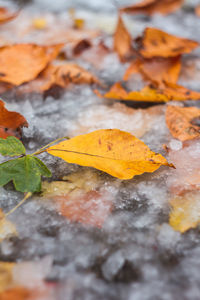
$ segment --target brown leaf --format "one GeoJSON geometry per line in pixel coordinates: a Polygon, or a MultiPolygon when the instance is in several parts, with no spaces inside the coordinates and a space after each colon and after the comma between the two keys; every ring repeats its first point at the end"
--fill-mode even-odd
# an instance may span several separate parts
{"type": "Polygon", "coordinates": [[[3,24],[10,21],[16,17],[17,17],[17,16],[19,13],[19,11],[15,12],[12,12],[8,10],[8,9],[4,7],[0,7],[0,24],[3,24]]]}
{"type": "Polygon", "coordinates": [[[200,109],[195,107],[185,107],[171,106],[167,106],[166,115],[166,123],[169,129],[172,136],[182,141],[190,140],[195,138],[200,137],[200,109]]]}
{"type": "Polygon", "coordinates": [[[155,13],[159,13],[165,15],[171,13],[180,8],[183,3],[183,0],[144,0],[140,2],[139,3],[121,8],[121,11],[131,14],[135,14],[139,13],[143,14],[152,15],[155,13]]]}
{"type": "Polygon", "coordinates": [[[182,54],[187,53],[189,53],[197,47],[199,46],[199,43],[195,41],[183,38],[180,38],[173,35],[167,33],[156,28],[147,27],[144,32],[143,37],[136,39],[136,43],[138,44],[138,50],[141,55],[146,58],[161,57],[175,57],[182,54]]]}
{"type": "Polygon", "coordinates": [[[116,28],[114,35],[114,49],[118,54],[119,57],[121,61],[122,63],[131,57],[133,53],[132,44],[132,40],[131,36],[126,27],[120,14],[118,16],[118,20],[116,28]]]}
{"type": "Polygon", "coordinates": [[[15,85],[19,85],[25,82],[32,80],[46,67],[49,62],[55,58],[58,54],[63,45],[46,46],[42,46],[31,44],[15,44],[17,45],[6,46],[0,48],[0,81],[6,82],[15,85]]]}
{"type": "Polygon", "coordinates": [[[200,16],[200,5],[197,5],[195,9],[195,13],[199,18],[200,16]]]}
{"type": "Polygon", "coordinates": [[[13,283],[13,279],[12,272],[13,268],[15,265],[14,263],[6,262],[0,262],[0,299],[4,299],[2,298],[1,297],[1,293],[6,289],[13,283]]]}
{"type": "Polygon", "coordinates": [[[4,106],[4,102],[0,100],[0,136],[1,138],[5,138],[9,136],[16,136],[18,139],[21,135],[21,128],[24,127],[28,127],[28,124],[25,118],[20,114],[16,112],[12,112],[7,110],[4,106]]]}

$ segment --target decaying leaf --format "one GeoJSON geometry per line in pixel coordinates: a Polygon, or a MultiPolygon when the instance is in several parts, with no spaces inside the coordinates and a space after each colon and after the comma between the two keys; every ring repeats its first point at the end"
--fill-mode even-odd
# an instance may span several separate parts
{"type": "Polygon", "coordinates": [[[161,57],[175,57],[182,54],[187,53],[189,53],[197,47],[199,46],[199,43],[195,41],[183,38],[180,38],[173,35],[167,33],[156,28],[147,27],[144,32],[143,37],[137,39],[136,42],[138,46],[138,50],[141,55],[146,58],[161,57]]]}
{"type": "MultiPolygon", "coordinates": [[[[6,219],[1,209],[0,210],[0,242],[5,238],[11,235],[17,235],[17,231],[13,223],[12,223],[6,219]]],[[[1,281],[1,272],[0,274],[0,291],[2,286],[1,281]]],[[[1,263],[0,266],[1,268],[1,263]]]]}
{"type": "Polygon", "coordinates": [[[171,106],[167,106],[166,113],[166,123],[169,129],[172,136],[182,141],[190,140],[195,138],[200,137],[200,109],[196,107],[185,107],[171,106]]]}
{"type": "Polygon", "coordinates": [[[39,192],[41,189],[41,176],[50,177],[51,173],[47,167],[43,163],[43,162],[36,157],[29,155],[15,159],[10,160],[0,164],[0,186],[5,186],[8,182],[13,181],[16,190],[23,192],[39,192]]]}
{"type": "Polygon", "coordinates": [[[173,198],[170,202],[172,209],[170,215],[169,222],[172,227],[176,230],[181,232],[182,233],[188,230],[188,229],[195,228],[200,222],[200,196],[199,192],[188,192],[181,196],[173,198]]]}
{"type": "Polygon", "coordinates": [[[15,85],[19,85],[25,82],[32,80],[37,77],[40,72],[44,70],[48,63],[55,58],[58,54],[63,45],[59,44],[60,45],[48,46],[42,46],[31,44],[15,44],[17,45],[6,46],[0,48],[0,81],[6,82],[15,85]]]}
{"type": "Polygon", "coordinates": [[[139,13],[144,14],[151,15],[155,13],[160,13],[164,15],[171,13],[180,8],[183,3],[183,0],[161,0],[163,1],[157,0],[144,0],[136,4],[128,6],[122,8],[121,11],[131,14],[135,14],[139,13]]]}
{"type": "Polygon", "coordinates": [[[115,177],[122,179],[130,179],[136,175],[146,172],[153,172],[163,165],[169,166],[167,160],[161,155],[153,152],[141,141],[129,133],[115,129],[107,129],[103,130],[98,130],[88,134],[78,136],[62,142],[47,149],[47,152],[53,155],[61,158],[70,163],[75,163],[84,166],[89,166],[103,171],[115,177]]]}
{"type": "Polygon", "coordinates": [[[132,39],[130,34],[125,26],[121,15],[119,13],[118,20],[116,30],[114,36],[114,50],[117,52],[120,59],[123,63],[125,61],[132,56],[133,52],[132,43],[132,39]]]}
{"type": "Polygon", "coordinates": [[[0,7],[0,24],[3,24],[8,22],[15,18],[19,14],[18,10],[17,12],[12,12],[8,10],[8,9],[4,7],[0,7]]]}
{"type": "Polygon", "coordinates": [[[25,118],[20,114],[16,112],[9,111],[5,108],[4,103],[4,102],[0,100],[0,138],[5,138],[9,136],[13,136],[20,137],[21,135],[21,128],[24,127],[28,127],[28,124],[25,118]]]}
{"type": "Polygon", "coordinates": [[[178,79],[181,67],[180,56],[176,56],[178,57],[166,58],[160,58],[160,57],[149,59],[138,59],[131,64],[127,70],[124,75],[124,80],[126,80],[133,74],[137,72],[141,73],[145,79],[147,79],[158,86],[163,86],[165,82],[169,82],[176,83],[178,79]]]}

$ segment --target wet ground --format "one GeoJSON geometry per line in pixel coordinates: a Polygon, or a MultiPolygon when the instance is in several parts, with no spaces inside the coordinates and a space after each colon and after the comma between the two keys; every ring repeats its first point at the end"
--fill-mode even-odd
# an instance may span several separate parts
{"type": "MultiPolygon", "coordinates": [[[[199,183],[200,167],[200,144],[197,139],[183,148],[182,143],[172,138],[165,124],[165,114],[166,105],[158,105],[140,109],[139,104],[126,104],[99,98],[94,94],[91,87],[82,85],[74,87],[56,95],[48,95],[45,99],[39,94],[18,96],[13,92],[6,93],[3,97],[9,110],[18,111],[26,117],[30,127],[23,130],[23,141],[30,152],[61,136],[74,136],[102,128],[116,128],[130,132],[142,140],[153,150],[166,155],[162,144],[167,144],[170,150],[168,156],[169,160],[176,166],[176,170],[170,170],[166,167],[162,167],[153,174],[144,174],[127,181],[122,181],[96,170],[69,164],[45,154],[40,156],[52,171],[55,185],[43,184],[43,193],[34,196],[8,218],[15,225],[19,234],[2,240],[0,248],[0,261],[18,262],[14,273],[16,282],[28,288],[41,290],[43,294],[33,299],[64,300],[96,300],[100,299],[117,300],[198,300],[200,296],[200,281],[199,277],[200,259],[200,232],[198,227],[182,234],[169,226],[170,200],[184,190],[195,191],[196,202],[200,201],[199,183]],[[81,219],[76,210],[77,206],[83,210],[81,219]],[[191,184],[193,176],[196,182],[191,184]]],[[[26,5],[23,13],[25,17],[20,26],[26,26],[28,18],[46,14],[52,22],[64,18],[65,10],[75,5],[77,15],[85,19],[89,27],[104,30],[108,44],[112,42],[110,35],[113,31],[118,16],[112,1],[44,1],[35,0],[26,5]]],[[[151,18],[139,16],[125,18],[126,23],[133,36],[139,35],[146,26],[155,26],[171,33],[200,41],[197,28],[200,28],[200,19],[194,15],[193,8],[199,1],[187,1],[183,9],[164,18],[157,14],[151,18]]],[[[109,85],[121,79],[127,66],[120,63],[116,55],[112,53],[106,57],[98,68],[81,57],[76,60],[79,64],[92,71],[104,82],[109,85]]],[[[200,91],[199,81],[200,75],[200,52],[198,48],[193,54],[189,55],[185,61],[179,83],[196,90],[200,91]]],[[[0,188],[0,203],[3,210],[8,211],[22,199],[22,195],[14,191],[10,185],[5,188],[0,188]]],[[[11,25],[9,23],[4,26],[4,37],[19,41],[19,36],[13,36],[11,25]]],[[[139,76],[135,76],[130,85],[132,89],[140,87],[144,84],[139,76]]],[[[200,106],[200,102],[189,101],[178,105],[191,105],[200,106]]],[[[33,40],[34,34],[28,37],[21,35],[21,42],[33,40]]],[[[43,37],[37,34],[35,38],[40,42],[43,37]]],[[[131,1],[118,1],[120,6],[131,1]]],[[[196,208],[196,214],[200,216],[200,209],[196,208]]]]}

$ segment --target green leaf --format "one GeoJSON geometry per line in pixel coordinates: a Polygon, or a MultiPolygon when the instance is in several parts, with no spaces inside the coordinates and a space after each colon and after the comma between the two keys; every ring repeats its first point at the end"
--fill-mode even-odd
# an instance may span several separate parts
{"type": "Polygon", "coordinates": [[[42,161],[35,157],[30,155],[28,155],[21,158],[17,158],[0,164],[0,186],[3,186],[12,180],[17,191],[24,192],[39,192],[41,189],[41,176],[51,177],[51,173],[49,169],[44,165],[42,161]]]}
{"type": "Polygon", "coordinates": [[[21,155],[26,153],[25,147],[24,146],[21,141],[16,138],[12,136],[10,136],[5,139],[1,138],[0,139],[0,153],[4,156],[16,156],[21,155]]]}

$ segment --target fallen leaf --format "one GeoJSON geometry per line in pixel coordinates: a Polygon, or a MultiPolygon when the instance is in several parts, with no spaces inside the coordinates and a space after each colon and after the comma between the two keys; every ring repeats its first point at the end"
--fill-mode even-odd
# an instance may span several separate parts
{"type": "Polygon", "coordinates": [[[129,133],[115,129],[107,129],[103,130],[98,130],[88,134],[78,136],[62,142],[45,150],[52,155],[59,157],[70,163],[75,163],[84,166],[89,166],[103,171],[115,177],[122,179],[130,179],[136,175],[146,172],[153,172],[163,165],[169,166],[167,160],[161,155],[153,152],[141,141],[129,133]]]}
{"type": "Polygon", "coordinates": [[[119,59],[120,57],[121,62],[123,62],[130,58],[132,56],[133,52],[132,44],[132,40],[131,36],[126,27],[120,14],[118,16],[118,20],[116,28],[114,35],[114,50],[118,53],[119,59]]]}
{"type": "MultiPolygon", "coordinates": [[[[154,102],[168,102],[169,98],[160,92],[155,89],[150,87],[151,86],[145,86],[142,90],[138,91],[134,91],[128,92],[123,88],[119,82],[116,82],[111,88],[103,97],[108,98],[119,100],[131,101],[135,101],[154,102]]],[[[99,92],[95,90],[94,92],[99,96],[102,97],[102,96],[99,92]]]]}
{"type": "Polygon", "coordinates": [[[38,78],[26,84],[19,87],[19,91],[21,91],[21,93],[27,93],[36,92],[40,93],[48,90],[52,87],[54,86],[58,86],[62,88],[66,88],[70,83],[77,84],[100,84],[100,81],[91,73],[85,69],[81,67],[76,64],[70,63],[66,63],[64,64],[58,65],[54,65],[50,64],[39,76],[38,78]]]}
{"type": "Polygon", "coordinates": [[[142,37],[135,40],[138,48],[139,53],[145,58],[162,57],[168,58],[169,57],[175,57],[182,54],[187,53],[189,53],[197,47],[199,46],[199,43],[195,41],[183,38],[180,38],[173,35],[167,33],[156,28],[147,27],[144,32],[142,37]]]}
{"type": "Polygon", "coordinates": [[[97,227],[101,227],[112,210],[115,192],[112,188],[112,192],[105,188],[103,184],[102,178],[92,169],[87,170],[82,170],[63,177],[63,181],[43,182],[42,187],[42,195],[46,198],[52,198],[56,204],[56,208],[62,215],[66,217],[70,220],[74,222],[79,222],[83,224],[91,225],[97,227]]]}
{"type": "Polygon", "coordinates": [[[12,284],[13,280],[12,274],[13,268],[15,265],[15,263],[5,262],[0,262],[0,295],[0,299],[4,299],[5,298],[1,298],[2,296],[2,294],[1,293],[6,289],[12,284]]]}
{"type": "Polygon", "coordinates": [[[166,123],[169,129],[172,136],[182,141],[190,140],[195,138],[200,137],[200,109],[196,107],[185,107],[171,106],[167,106],[166,113],[166,123]]]}
{"type": "Polygon", "coordinates": [[[0,138],[5,138],[9,136],[15,136],[19,138],[21,135],[21,128],[24,127],[28,127],[28,124],[25,118],[20,114],[16,112],[9,111],[5,108],[4,103],[4,102],[0,100],[0,138]]]}
{"type": "MultiPolygon", "coordinates": [[[[0,210],[0,242],[7,237],[11,235],[17,235],[17,231],[14,224],[7,220],[1,209],[0,210]]],[[[1,281],[1,271],[0,274],[0,290],[2,286],[1,281]]],[[[0,265],[1,267],[1,263],[0,265]]]]}
{"type": "Polygon", "coordinates": [[[178,85],[174,83],[166,82],[165,85],[165,87],[161,90],[163,94],[169,98],[169,100],[185,101],[186,100],[199,100],[200,98],[200,92],[192,91],[182,86],[178,85]]]}
{"type": "Polygon", "coordinates": [[[123,78],[124,80],[128,80],[131,75],[135,73],[139,72],[143,75],[144,79],[147,79],[158,86],[162,87],[166,83],[164,82],[169,82],[176,83],[178,79],[181,67],[180,55],[176,57],[164,58],[156,57],[158,58],[146,59],[147,60],[142,59],[138,59],[134,61],[133,62],[129,67],[125,73],[123,78]]]}
{"type": "Polygon", "coordinates": [[[180,8],[183,3],[183,0],[161,0],[163,1],[157,0],[144,0],[140,2],[139,3],[121,8],[121,11],[126,13],[133,14],[141,13],[142,14],[152,15],[155,13],[159,13],[165,15],[166,15],[175,11],[180,8]]]}
{"type": "Polygon", "coordinates": [[[42,46],[31,44],[15,44],[17,45],[6,46],[0,48],[0,81],[6,82],[15,85],[19,85],[25,82],[32,80],[37,77],[40,72],[44,70],[48,63],[55,58],[58,54],[63,45],[59,44],[60,45],[48,46],[42,46]]]}
{"type": "Polygon", "coordinates": [[[199,192],[188,192],[182,196],[176,197],[172,199],[171,198],[170,204],[172,207],[172,209],[170,213],[169,222],[170,224],[174,229],[183,233],[189,229],[197,227],[197,226],[200,222],[200,196],[199,192]]]}
{"type": "Polygon", "coordinates": [[[12,12],[8,10],[8,9],[4,7],[0,7],[0,24],[3,24],[8,22],[15,18],[19,13],[19,11],[15,12],[12,12]]]}
{"type": "Polygon", "coordinates": [[[8,182],[13,181],[16,190],[23,192],[39,192],[41,189],[41,176],[51,177],[51,173],[44,163],[36,157],[29,155],[10,160],[0,164],[0,186],[5,186],[8,182]]]}
{"type": "Polygon", "coordinates": [[[110,89],[107,93],[102,96],[97,90],[93,91],[100,97],[110,98],[112,99],[130,101],[156,102],[166,102],[176,100],[174,101],[196,100],[200,99],[200,93],[198,92],[192,91],[182,86],[176,84],[170,83],[165,83],[162,87],[158,88],[154,88],[150,86],[146,86],[142,89],[138,91],[133,91],[127,92],[122,86],[119,82],[116,82],[110,89]]]}
{"type": "Polygon", "coordinates": [[[0,153],[4,156],[18,156],[26,153],[26,150],[24,146],[21,141],[20,141],[16,138],[12,136],[10,136],[5,139],[0,138],[0,153]]]}
{"type": "Polygon", "coordinates": [[[0,293],[0,300],[23,300],[34,299],[36,300],[36,298],[28,298],[33,294],[29,290],[23,287],[13,287],[13,288],[6,290],[0,293]]]}
{"type": "Polygon", "coordinates": [[[74,46],[73,50],[73,54],[75,55],[79,55],[84,51],[87,49],[91,48],[92,46],[91,42],[89,42],[91,41],[87,39],[83,39],[81,40],[74,46]]]}

